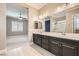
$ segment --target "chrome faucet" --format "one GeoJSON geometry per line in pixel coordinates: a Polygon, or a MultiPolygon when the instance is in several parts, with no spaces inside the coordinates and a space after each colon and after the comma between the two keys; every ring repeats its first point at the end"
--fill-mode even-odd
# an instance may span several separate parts
{"type": "Polygon", "coordinates": [[[64,32],[62,32],[62,35],[66,35],[66,33],[64,32]]]}

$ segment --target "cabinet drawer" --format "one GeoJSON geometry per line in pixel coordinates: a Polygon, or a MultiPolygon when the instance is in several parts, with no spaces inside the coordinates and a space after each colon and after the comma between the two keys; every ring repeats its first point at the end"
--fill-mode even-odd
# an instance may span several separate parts
{"type": "Polygon", "coordinates": [[[49,37],[49,42],[58,42],[59,44],[60,40],[60,39],[53,37],[49,37]]]}
{"type": "Polygon", "coordinates": [[[56,55],[59,55],[59,47],[58,43],[54,42],[53,42],[49,44],[49,51],[56,55]]]}
{"type": "Polygon", "coordinates": [[[57,55],[59,55],[59,48],[55,46],[54,47],[50,46],[52,48],[49,48],[49,51],[54,54],[57,55]]]}
{"type": "Polygon", "coordinates": [[[66,45],[62,45],[62,51],[63,49],[62,54],[64,56],[73,56],[77,55],[77,51],[76,47],[74,47],[66,45]]]}

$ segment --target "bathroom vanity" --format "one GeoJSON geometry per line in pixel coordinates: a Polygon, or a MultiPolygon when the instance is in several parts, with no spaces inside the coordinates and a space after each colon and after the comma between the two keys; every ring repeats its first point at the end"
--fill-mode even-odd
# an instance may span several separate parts
{"type": "Polygon", "coordinates": [[[43,23],[42,28],[43,31],[41,33],[40,30],[36,32],[33,33],[33,42],[43,48],[54,54],[58,56],[79,56],[79,5],[77,6],[70,7],[65,10],[59,12],[55,12],[55,13],[49,16],[46,16],[43,20],[45,21],[41,23],[43,23]]]}
{"type": "Polygon", "coordinates": [[[47,33],[49,34],[45,33],[34,33],[33,36],[33,42],[43,48],[54,54],[58,56],[79,56],[79,44],[78,35],[74,35],[72,36],[73,35],[67,36],[69,35],[63,35],[59,33],[57,34],[58,33],[52,34],[54,33],[47,33]],[[75,38],[75,36],[76,36],[76,37],[75,38]]]}

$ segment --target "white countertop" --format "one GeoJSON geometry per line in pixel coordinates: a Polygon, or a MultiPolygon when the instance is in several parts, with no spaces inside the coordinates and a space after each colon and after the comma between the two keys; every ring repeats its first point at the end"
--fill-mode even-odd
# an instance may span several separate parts
{"type": "Polygon", "coordinates": [[[50,36],[62,38],[65,38],[73,40],[79,40],[79,34],[67,33],[66,32],[64,36],[63,33],[59,33],[49,32],[35,32],[33,33],[38,34],[50,36]]]}

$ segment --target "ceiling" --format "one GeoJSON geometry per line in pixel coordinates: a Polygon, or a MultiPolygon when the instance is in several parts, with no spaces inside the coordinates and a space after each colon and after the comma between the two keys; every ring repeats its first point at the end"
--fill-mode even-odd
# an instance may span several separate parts
{"type": "Polygon", "coordinates": [[[21,15],[23,18],[27,18],[27,7],[26,9],[20,6],[19,7],[17,3],[7,3],[6,5],[7,13],[6,11],[6,16],[17,17],[19,17],[20,15],[20,11],[21,13],[21,15]]]}
{"type": "MultiPolygon", "coordinates": [[[[23,18],[27,18],[28,14],[27,16],[28,11],[27,13],[27,8],[25,8],[16,3],[7,3],[6,5],[7,13],[6,11],[6,16],[19,17],[20,15],[20,13],[21,11],[21,15],[23,18]]],[[[46,3],[28,3],[26,4],[34,8],[39,9],[46,5],[46,3]]]]}
{"type": "MultiPolygon", "coordinates": [[[[18,5],[20,4],[14,3],[7,3],[6,6],[7,10],[6,15],[16,17],[20,16],[20,10],[22,14],[22,17],[25,18],[28,16],[27,13],[27,8],[25,8],[18,5]]],[[[38,9],[38,10],[48,4],[46,3],[27,3],[28,5],[34,8],[38,9]]],[[[60,13],[53,16],[59,17],[65,15],[65,13],[64,12],[60,13]]],[[[52,4],[55,5],[56,5],[56,4],[52,4]]],[[[58,5],[59,4],[57,4],[57,5],[58,5]]]]}
{"type": "Polygon", "coordinates": [[[34,8],[39,9],[45,6],[47,3],[27,3],[28,5],[34,8]]]}

